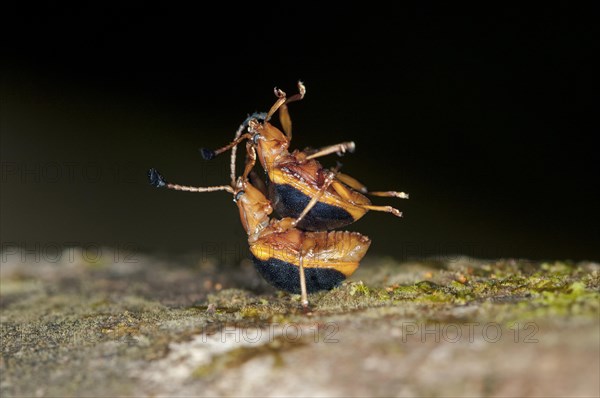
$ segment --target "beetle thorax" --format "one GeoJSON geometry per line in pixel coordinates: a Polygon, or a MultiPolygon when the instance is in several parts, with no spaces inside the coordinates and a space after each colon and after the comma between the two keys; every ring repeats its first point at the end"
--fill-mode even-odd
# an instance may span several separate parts
{"type": "Polygon", "coordinates": [[[243,182],[239,181],[235,193],[236,202],[238,206],[240,214],[240,218],[243,226],[249,236],[257,234],[265,228],[269,224],[270,216],[273,210],[270,201],[265,197],[263,193],[253,186],[248,182],[243,182]]]}
{"type": "Polygon", "coordinates": [[[279,159],[283,156],[287,156],[288,152],[289,142],[287,138],[279,129],[267,122],[266,122],[258,128],[257,133],[261,136],[257,141],[258,154],[259,160],[264,169],[268,170],[272,167],[277,164],[279,159]]]}

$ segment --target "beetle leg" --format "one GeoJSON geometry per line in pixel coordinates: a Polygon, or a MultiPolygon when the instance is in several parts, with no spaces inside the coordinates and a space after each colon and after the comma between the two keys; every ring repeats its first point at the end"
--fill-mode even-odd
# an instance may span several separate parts
{"type": "MultiPolygon", "coordinates": [[[[287,104],[303,99],[306,92],[306,88],[300,80],[298,83],[298,88],[299,92],[291,97],[286,99],[286,101],[280,106],[279,111],[279,116],[280,122],[288,140],[291,141],[292,137],[292,124],[288,109],[287,104]]],[[[278,93],[276,90],[276,96],[278,93]]]]}
{"type": "Polygon", "coordinates": [[[302,212],[295,220],[292,224],[294,228],[319,201],[325,192],[330,186],[333,182],[337,174],[339,166],[330,171],[323,184],[320,188],[316,195],[311,199],[302,212]]]}
{"type": "Polygon", "coordinates": [[[297,86],[298,86],[298,90],[299,92],[286,100],[286,104],[297,101],[303,99],[306,93],[306,88],[303,83],[302,81],[298,81],[297,86]]]}
{"type": "Polygon", "coordinates": [[[284,132],[289,142],[292,138],[292,124],[287,105],[284,102],[279,109],[279,118],[284,132]]]}
{"type": "Polygon", "coordinates": [[[258,189],[266,198],[268,195],[268,190],[266,185],[262,178],[261,178],[255,170],[252,170],[249,175],[248,177],[251,185],[258,189]]]}
{"type": "Polygon", "coordinates": [[[343,173],[339,173],[336,177],[337,180],[340,181],[351,188],[360,192],[364,194],[366,194],[368,191],[365,185],[364,185],[354,178],[348,175],[343,173]]]}
{"type": "Polygon", "coordinates": [[[299,260],[299,273],[300,281],[301,299],[301,303],[304,308],[307,308],[309,303],[308,302],[305,273],[303,263],[303,257],[302,253],[300,253],[299,260]]]}
{"type": "Polygon", "coordinates": [[[371,205],[367,197],[366,197],[359,192],[351,189],[346,185],[338,181],[333,181],[332,187],[341,198],[349,203],[366,211],[370,210],[388,212],[398,217],[402,217],[402,212],[390,206],[377,206],[371,205]]]}
{"type": "Polygon", "coordinates": [[[327,155],[332,153],[336,153],[341,156],[342,153],[348,152],[352,153],[355,149],[355,145],[354,142],[344,142],[341,143],[322,148],[308,156],[304,159],[308,160],[327,155]]]}
{"type": "Polygon", "coordinates": [[[247,151],[246,164],[244,172],[242,177],[245,181],[247,179],[256,162],[257,157],[256,155],[256,151],[251,141],[247,141],[246,147],[247,151]]]}
{"type": "Polygon", "coordinates": [[[284,104],[286,103],[286,95],[283,91],[276,88],[275,89],[275,93],[277,97],[278,95],[278,99],[275,103],[271,108],[267,114],[265,121],[269,121],[274,113],[284,104]]]}
{"type": "Polygon", "coordinates": [[[409,199],[409,194],[404,192],[392,191],[377,191],[371,192],[367,191],[366,193],[373,196],[388,197],[394,197],[404,199],[409,199]]]}
{"type": "Polygon", "coordinates": [[[359,192],[350,188],[336,179],[332,184],[332,187],[336,192],[342,199],[350,204],[358,206],[367,205],[371,204],[370,200],[359,192]]]}
{"type": "MultiPolygon", "coordinates": [[[[256,113],[256,112],[251,115],[249,115],[239,127],[234,137],[233,141],[235,141],[241,136],[243,131],[248,127],[250,120],[255,119],[266,119],[266,113],[256,113]]],[[[230,172],[231,182],[232,186],[235,185],[236,179],[236,164],[237,146],[233,146],[231,150],[230,163],[230,172]]]]}
{"type": "Polygon", "coordinates": [[[369,210],[386,212],[390,213],[398,217],[402,217],[402,212],[390,206],[383,206],[363,205],[357,205],[360,207],[369,210]]]}
{"type": "Polygon", "coordinates": [[[379,191],[369,192],[365,185],[364,185],[354,178],[346,174],[340,173],[336,176],[336,180],[340,181],[363,194],[366,194],[374,196],[387,197],[395,197],[404,199],[408,199],[409,197],[408,193],[393,191],[379,191]]]}

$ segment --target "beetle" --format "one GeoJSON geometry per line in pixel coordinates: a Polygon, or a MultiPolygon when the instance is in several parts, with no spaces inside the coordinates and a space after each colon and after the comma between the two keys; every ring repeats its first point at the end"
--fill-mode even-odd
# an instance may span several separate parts
{"type": "MultiPolygon", "coordinates": [[[[371,192],[361,183],[349,175],[337,173],[333,182],[328,186],[323,186],[328,171],[315,159],[333,153],[341,155],[347,152],[353,152],[355,148],[354,142],[345,142],[315,150],[301,150],[288,151],[292,136],[292,126],[287,104],[304,98],[306,90],[302,82],[298,82],[299,93],[289,98],[282,90],[275,88],[276,101],[267,114],[253,114],[240,126],[233,141],[218,150],[201,149],[202,156],[208,160],[230,149],[232,150],[232,169],[233,171],[236,146],[246,139],[247,152],[255,148],[259,161],[266,175],[267,194],[276,212],[282,217],[299,217],[313,197],[317,196],[321,198],[298,224],[298,228],[310,231],[330,230],[346,226],[360,219],[370,210],[388,212],[398,217],[403,216],[400,211],[390,206],[376,206],[364,195],[404,198],[408,198],[408,193],[392,191],[383,191],[371,192]],[[283,132],[269,122],[270,118],[278,111],[283,132]]],[[[256,160],[252,157],[246,167],[252,168],[256,160]]]]}
{"type": "MultiPolygon", "coordinates": [[[[248,242],[255,267],[261,276],[274,287],[292,293],[300,293],[302,306],[308,308],[308,293],[331,289],[353,274],[358,267],[360,261],[365,255],[371,243],[369,238],[357,232],[341,231],[322,231],[314,232],[302,230],[296,227],[320,198],[315,196],[297,218],[288,217],[280,219],[270,218],[273,211],[272,204],[262,192],[251,184],[247,177],[250,170],[247,166],[243,175],[238,178],[235,184],[209,187],[194,187],[168,183],[156,169],[149,169],[148,174],[151,185],[161,188],[192,192],[226,191],[232,194],[239,210],[241,222],[248,236],[248,242]]],[[[336,171],[329,171],[323,184],[328,187],[334,180],[336,171]]]]}

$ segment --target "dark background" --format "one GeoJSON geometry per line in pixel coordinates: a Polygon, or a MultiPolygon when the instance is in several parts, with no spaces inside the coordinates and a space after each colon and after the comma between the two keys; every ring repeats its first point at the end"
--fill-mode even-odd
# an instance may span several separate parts
{"type": "MultiPolygon", "coordinates": [[[[597,149],[591,137],[599,131],[590,123],[599,102],[592,100],[593,53],[591,11],[569,7],[523,7],[469,8],[341,6],[331,11],[295,2],[275,5],[197,5],[186,8],[141,4],[5,9],[2,16],[1,156],[2,160],[1,229],[3,246],[17,245],[40,250],[53,245],[108,245],[177,254],[188,252],[246,254],[247,247],[237,212],[228,193],[194,194],[154,190],[146,183],[146,169],[156,167],[171,181],[198,186],[228,182],[228,156],[205,163],[198,154],[198,147],[218,147],[228,142],[247,113],[267,110],[274,101],[273,86],[295,94],[297,79],[304,80],[308,91],[305,100],[290,106],[294,127],[293,148],[316,147],[354,139],[358,151],[343,158],[344,170],[375,190],[394,189],[410,192],[411,200],[374,198],[375,204],[391,204],[404,211],[404,220],[373,211],[349,227],[373,238],[371,253],[400,258],[462,254],[480,257],[522,257],[534,259],[600,260],[597,194],[598,182],[597,149]]],[[[321,162],[329,167],[338,159],[332,155],[321,162]]]]}

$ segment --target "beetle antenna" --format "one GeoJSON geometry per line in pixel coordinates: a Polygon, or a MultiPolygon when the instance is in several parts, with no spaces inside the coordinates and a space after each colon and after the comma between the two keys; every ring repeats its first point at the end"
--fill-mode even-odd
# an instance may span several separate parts
{"type": "Polygon", "coordinates": [[[165,187],[169,189],[191,192],[204,193],[202,192],[226,191],[232,194],[234,193],[234,189],[228,185],[219,186],[201,187],[187,186],[176,184],[168,183],[159,172],[155,168],[151,168],[148,172],[149,181],[152,186],[159,188],[165,187]]]}
{"type": "Polygon", "coordinates": [[[232,142],[224,147],[216,150],[205,148],[199,148],[199,151],[203,159],[207,160],[211,160],[220,154],[231,148],[230,171],[232,186],[235,185],[236,179],[236,165],[237,145],[245,139],[249,138],[249,136],[242,138],[242,132],[246,130],[251,120],[266,120],[267,116],[267,112],[254,112],[246,118],[238,128],[232,142]]]}
{"type": "Polygon", "coordinates": [[[205,160],[210,160],[216,156],[236,146],[241,142],[246,139],[252,138],[252,134],[247,133],[240,136],[240,137],[226,145],[216,150],[212,150],[204,148],[200,148],[200,152],[205,160]]]}

